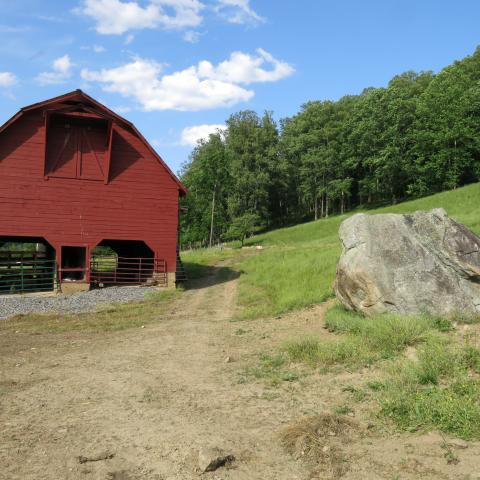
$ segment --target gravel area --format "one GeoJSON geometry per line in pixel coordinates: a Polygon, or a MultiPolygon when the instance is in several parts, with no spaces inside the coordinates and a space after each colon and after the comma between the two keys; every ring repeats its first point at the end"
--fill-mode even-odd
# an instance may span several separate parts
{"type": "Polygon", "coordinates": [[[42,296],[21,296],[23,295],[4,297],[0,296],[0,319],[5,319],[14,315],[32,313],[48,313],[52,312],[65,313],[74,313],[94,311],[100,306],[118,302],[124,303],[126,302],[144,299],[146,292],[156,291],[155,287],[109,287],[70,295],[42,296]]]}

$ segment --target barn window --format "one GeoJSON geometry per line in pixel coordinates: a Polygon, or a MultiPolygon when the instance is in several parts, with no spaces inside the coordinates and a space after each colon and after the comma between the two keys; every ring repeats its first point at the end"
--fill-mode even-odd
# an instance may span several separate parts
{"type": "Polygon", "coordinates": [[[84,281],[86,278],[86,247],[66,246],[62,246],[61,251],[61,281],[84,281]]]}
{"type": "Polygon", "coordinates": [[[106,181],[108,177],[110,126],[108,121],[104,119],[91,117],[81,117],[73,115],[49,115],[47,122],[46,144],[45,177],[77,179],[99,181],[106,181]]]}

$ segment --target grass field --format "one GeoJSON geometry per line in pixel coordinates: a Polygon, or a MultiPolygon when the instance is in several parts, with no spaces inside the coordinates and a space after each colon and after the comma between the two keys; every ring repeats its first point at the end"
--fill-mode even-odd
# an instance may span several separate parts
{"type": "Polygon", "coordinates": [[[369,213],[405,213],[443,207],[451,217],[480,234],[480,184],[474,184],[469,186],[424,198],[370,211],[360,210],[343,215],[273,231],[250,238],[246,243],[247,246],[261,245],[265,248],[261,251],[235,248],[231,249],[208,249],[183,253],[182,258],[187,262],[187,267],[195,276],[201,269],[222,261],[227,261],[241,273],[238,302],[241,308],[240,318],[256,318],[279,314],[321,302],[333,296],[332,284],[334,279],[336,264],[341,251],[338,233],[340,223],[354,213],[362,211],[369,213]]]}

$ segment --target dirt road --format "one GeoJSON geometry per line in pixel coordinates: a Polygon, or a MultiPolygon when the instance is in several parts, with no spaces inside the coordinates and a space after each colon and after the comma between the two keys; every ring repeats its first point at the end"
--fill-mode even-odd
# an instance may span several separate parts
{"type": "MultiPolygon", "coordinates": [[[[361,374],[324,375],[310,374],[295,382],[285,382],[277,387],[245,378],[245,370],[258,362],[258,354],[274,349],[282,340],[300,333],[326,334],[322,324],[323,306],[280,318],[247,322],[231,322],[235,307],[236,278],[226,279],[219,272],[194,285],[172,304],[171,311],[153,324],[116,333],[28,335],[5,330],[0,332],[0,478],[7,480],[73,479],[158,480],[186,480],[199,478],[197,452],[204,446],[220,447],[237,458],[230,467],[201,475],[205,479],[266,480],[288,480],[312,478],[332,478],[328,472],[316,471],[282,451],[278,435],[284,427],[298,419],[332,409],[345,399],[344,386],[361,380],[361,374]],[[113,453],[113,458],[79,464],[78,456],[93,457],[104,452],[113,453]]],[[[461,465],[447,465],[437,436],[396,437],[382,438],[377,435],[360,438],[349,448],[345,478],[358,479],[431,478],[480,478],[471,476],[480,451],[475,444],[460,453],[461,465]]]]}

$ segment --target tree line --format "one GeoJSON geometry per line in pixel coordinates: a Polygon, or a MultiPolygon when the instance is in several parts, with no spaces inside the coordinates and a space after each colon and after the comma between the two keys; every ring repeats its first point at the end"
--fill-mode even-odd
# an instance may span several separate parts
{"type": "Polygon", "coordinates": [[[480,180],[480,46],[474,54],[448,66],[437,74],[427,71],[418,73],[411,71],[395,76],[385,88],[368,88],[358,95],[348,95],[336,101],[310,101],[304,104],[296,115],[276,123],[271,112],[266,112],[261,116],[250,110],[234,113],[226,122],[226,130],[218,132],[199,142],[182,168],[181,179],[189,191],[181,218],[181,240],[183,246],[212,244],[219,241],[244,238],[258,230],[274,228],[345,212],[359,206],[372,206],[388,204],[451,189],[480,180]]]}

